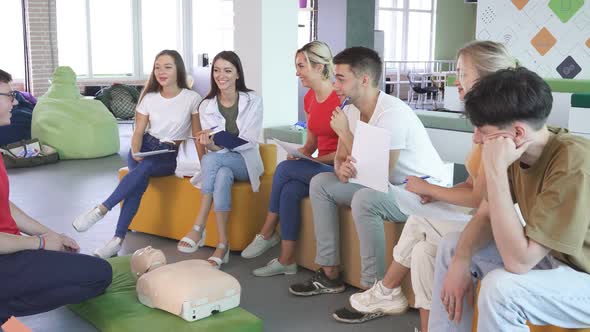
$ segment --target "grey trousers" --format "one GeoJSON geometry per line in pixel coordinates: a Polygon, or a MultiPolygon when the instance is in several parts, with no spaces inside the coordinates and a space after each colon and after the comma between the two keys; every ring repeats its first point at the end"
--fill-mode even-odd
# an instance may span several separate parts
{"type": "Polygon", "coordinates": [[[334,173],[320,173],[313,178],[310,183],[310,196],[313,212],[316,241],[316,263],[322,266],[336,266],[340,264],[340,228],[338,206],[350,206],[359,238],[361,262],[361,284],[366,287],[370,287],[375,281],[381,279],[384,275],[386,266],[385,259],[385,238],[383,220],[406,222],[407,216],[400,211],[392,192],[384,193],[356,184],[340,182],[334,173]]]}

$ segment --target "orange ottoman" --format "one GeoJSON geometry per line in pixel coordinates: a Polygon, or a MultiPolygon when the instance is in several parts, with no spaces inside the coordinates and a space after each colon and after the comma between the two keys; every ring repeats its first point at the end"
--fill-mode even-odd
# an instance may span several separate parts
{"type": "MultiPolygon", "coordinates": [[[[132,230],[174,239],[178,240],[187,234],[194,224],[198,212],[200,208],[201,192],[190,183],[189,178],[180,178],[173,176],[151,178],[137,213],[129,227],[132,230]]],[[[268,209],[273,174],[276,167],[276,146],[271,144],[260,144],[260,150],[265,169],[261,182],[259,192],[253,193],[249,182],[235,182],[232,188],[232,210],[229,217],[228,230],[230,250],[242,250],[249,244],[264,222],[268,209]]],[[[207,220],[205,246],[216,247],[218,240],[217,227],[214,213],[212,208],[207,220]]],[[[129,172],[127,167],[119,169],[119,179],[129,172]]]]}

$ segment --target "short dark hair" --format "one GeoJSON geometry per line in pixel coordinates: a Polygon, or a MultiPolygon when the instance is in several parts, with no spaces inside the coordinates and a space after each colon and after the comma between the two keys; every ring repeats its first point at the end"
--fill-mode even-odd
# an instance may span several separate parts
{"type": "Polygon", "coordinates": [[[542,78],[535,73],[523,67],[504,69],[488,75],[479,80],[465,96],[465,113],[475,127],[480,127],[486,125],[492,125],[502,128],[516,121],[525,121],[536,130],[544,126],[552,108],[553,99],[550,87],[542,78]]]}
{"type": "Polygon", "coordinates": [[[12,80],[12,76],[8,73],[5,71],[0,69],[0,82],[5,83],[10,83],[12,80]]]}
{"type": "Polygon", "coordinates": [[[379,85],[379,81],[382,73],[382,61],[377,52],[369,48],[363,47],[352,47],[344,50],[339,53],[333,58],[333,62],[335,65],[342,64],[346,64],[350,66],[352,71],[357,77],[363,74],[367,74],[371,77],[373,85],[375,87],[379,85]]]}

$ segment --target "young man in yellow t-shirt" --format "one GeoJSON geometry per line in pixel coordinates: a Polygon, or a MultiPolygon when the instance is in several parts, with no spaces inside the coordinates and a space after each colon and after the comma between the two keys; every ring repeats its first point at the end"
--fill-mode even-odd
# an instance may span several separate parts
{"type": "Polygon", "coordinates": [[[478,302],[479,315],[477,331],[529,331],[526,321],[536,325],[553,325],[573,328],[590,327],[590,203],[590,141],[570,134],[564,129],[547,128],[546,121],[552,106],[551,88],[538,76],[525,68],[501,70],[484,78],[465,96],[465,112],[475,126],[474,141],[483,145],[482,161],[487,184],[483,202],[463,232],[446,235],[441,242],[437,253],[429,331],[471,331],[473,314],[474,286],[475,279],[482,279],[478,302]]]}

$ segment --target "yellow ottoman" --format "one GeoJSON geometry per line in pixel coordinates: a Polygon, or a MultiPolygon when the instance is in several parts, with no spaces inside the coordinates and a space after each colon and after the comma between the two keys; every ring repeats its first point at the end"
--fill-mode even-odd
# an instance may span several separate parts
{"type": "MultiPolygon", "coordinates": [[[[172,176],[151,178],[147,189],[141,201],[140,207],[129,228],[133,230],[178,240],[187,234],[193,225],[200,207],[201,195],[200,190],[196,188],[189,182],[189,178],[179,178],[172,176]]],[[[232,210],[229,217],[228,230],[229,241],[231,250],[242,250],[249,244],[264,222],[268,208],[273,175],[276,167],[276,146],[271,144],[260,144],[260,150],[265,169],[261,182],[259,193],[253,193],[249,182],[235,182],[232,188],[232,210]]],[[[215,247],[218,241],[217,227],[214,213],[212,208],[207,220],[205,245],[215,247]]],[[[119,169],[119,179],[129,172],[127,167],[119,169]]]]}

